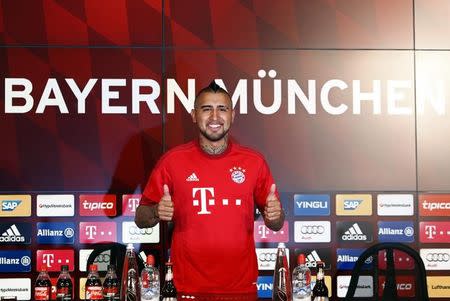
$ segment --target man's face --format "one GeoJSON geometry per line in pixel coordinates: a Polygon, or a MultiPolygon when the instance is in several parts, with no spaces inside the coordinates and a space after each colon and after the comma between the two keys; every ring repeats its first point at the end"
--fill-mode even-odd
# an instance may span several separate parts
{"type": "Polygon", "coordinates": [[[191,115],[194,123],[196,123],[202,136],[212,142],[217,142],[224,138],[228,132],[234,119],[234,111],[232,108],[232,103],[229,97],[223,93],[213,93],[207,92],[201,94],[197,100],[196,107],[192,110],[191,115]]]}

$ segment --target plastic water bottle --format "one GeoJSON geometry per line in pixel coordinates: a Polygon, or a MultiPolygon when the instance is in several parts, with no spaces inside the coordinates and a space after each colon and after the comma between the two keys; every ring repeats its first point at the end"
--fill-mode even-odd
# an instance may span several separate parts
{"type": "Polygon", "coordinates": [[[305,264],[305,254],[299,254],[297,261],[297,266],[293,271],[292,277],[293,297],[293,301],[311,301],[311,272],[309,268],[305,264]]]}
{"type": "Polygon", "coordinates": [[[140,297],[139,278],[137,261],[135,251],[134,253],[134,248],[133,244],[127,244],[126,252],[123,267],[122,276],[121,295],[120,299],[124,301],[139,301],[140,297]]]}
{"type": "Polygon", "coordinates": [[[274,278],[272,297],[272,301],[290,301],[292,298],[291,294],[292,294],[290,277],[290,273],[287,258],[286,251],[286,247],[284,243],[279,243],[278,246],[277,255],[274,273],[274,278]]]}
{"type": "Polygon", "coordinates": [[[159,300],[160,294],[160,278],[158,269],[155,268],[155,258],[151,254],[146,257],[146,267],[142,270],[141,275],[141,301],[155,301],[159,300]]]}

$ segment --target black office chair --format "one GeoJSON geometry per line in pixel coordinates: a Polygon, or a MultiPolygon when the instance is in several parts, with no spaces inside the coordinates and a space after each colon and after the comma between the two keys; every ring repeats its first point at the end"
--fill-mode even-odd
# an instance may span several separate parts
{"type": "MultiPolygon", "coordinates": [[[[396,250],[402,251],[412,257],[415,262],[414,272],[416,277],[416,285],[415,300],[429,301],[427,286],[426,273],[424,264],[418,252],[405,244],[397,243],[379,243],[370,247],[361,254],[355,264],[350,283],[345,299],[345,301],[350,301],[354,300],[354,295],[356,290],[359,277],[361,275],[362,267],[367,259],[372,256],[373,262],[374,300],[379,300],[378,287],[379,266],[378,265],[378,252],[385,250],[386,252],[386,259],[385,284],[381,301],[395,301],[399,300],[397,293],[396,275],[393,252],[396,250]]],[[[367,274],[367,270],[365,270],[365,274],[367,274]]]]}

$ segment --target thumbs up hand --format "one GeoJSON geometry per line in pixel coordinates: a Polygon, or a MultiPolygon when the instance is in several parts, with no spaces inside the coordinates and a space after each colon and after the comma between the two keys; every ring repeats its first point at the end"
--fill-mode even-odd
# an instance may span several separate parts
{"type": "Polygon", "coordinates": [[[278,221],[282,216],[284,216],[281,208],[281,204],[277,197],[275,193],[276,189],[276,185],[272,184],[268,195],[266,199],[266,204],[264,210],[264,219],[268,222],[278,221]]]}
{"type": "Polygon", "coordinates": [[[173,217],[174,211],[174,207],[168,186],[164,183],[163,190],[163,195],[161,198],[157,208],[157,214],[160,220],[167,221],[171,221],[173,217]]]}

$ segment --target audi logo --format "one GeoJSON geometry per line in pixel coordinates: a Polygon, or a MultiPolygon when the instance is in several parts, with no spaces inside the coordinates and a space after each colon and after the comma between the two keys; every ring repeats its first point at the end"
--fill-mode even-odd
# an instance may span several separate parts
{"type": "Polygon", "coordinates": [[[273,253],[260,253],[258,256],[258,260],[262,262],[267,262],[276,261],[276,256],[277,256],[275,252],[273,253]]]}
{"type": "Polygon", "coordinates": [[[448,262],[450,259],[450,254],[446,253],[430,253],[426,255],[426,260],[430,262],[448,262]]]}
{"type": "Polygon", "coordinates": [[[102,254],[104,253],[100,254],[94,259],[94,263],[109,263],[110,261],[110,255],[108,254],[102,254]]]}
{"type": "Polygon", "coordinates": [[[301,229],[301,233],[304,234],[323,234],[325,232],[325,228],[324,227],[319,225],[320,226],[302,226],[301,229]]]}
{"type": "Polygon", "coordinates": [[[133,226],[134,227],[130,227],[128,233],[132,235],[148,235],[152,234],[153,230],[153,228],[145,228],[141,229],[133,226]]]}

